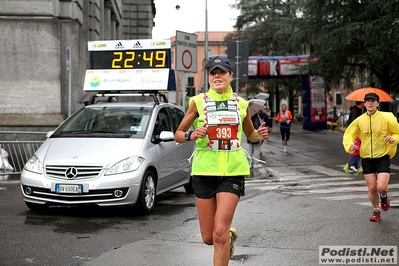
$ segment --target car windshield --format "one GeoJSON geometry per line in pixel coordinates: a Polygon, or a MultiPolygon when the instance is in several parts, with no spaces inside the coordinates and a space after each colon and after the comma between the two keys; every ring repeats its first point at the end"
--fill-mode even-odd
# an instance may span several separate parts
{"type": "Polygon", "coordinates": [[[135,136],[140,137],[144,136],[151,115],[152,107],[134,106],[90,106],[81,110],[63,124],[53,135],[54,137],[61,136],[65,137],[69,136],[74,137],[90,135],[96,137],[128,137],[135,136]]]}

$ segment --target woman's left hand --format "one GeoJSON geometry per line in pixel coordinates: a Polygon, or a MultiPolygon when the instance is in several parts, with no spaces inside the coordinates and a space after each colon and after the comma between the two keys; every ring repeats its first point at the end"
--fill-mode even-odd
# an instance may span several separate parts
{"type": "Polygon", "coordinates": [[[267,139],[269,135],[269,132],[265,122],[263,122],[259,127],[257,130],[260,141],[261,140],[267,139]]]}

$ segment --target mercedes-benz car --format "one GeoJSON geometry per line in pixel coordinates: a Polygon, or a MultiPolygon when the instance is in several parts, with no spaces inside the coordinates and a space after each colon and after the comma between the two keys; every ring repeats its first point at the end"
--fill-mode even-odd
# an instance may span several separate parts
{"type": "Polygon", "coordinates": [[[53,132],[49,132],[46,140],[28,161],[21,174],[21,189],[25,203],[32,211],[60,205],[73,206],[93,204],[99,206],[137,206],[146,213],[153,211],[156,204],[156,195],[183,186],[188,194],[193,192],[190,177],[191,165],[188,160],[194,151],[194,142],[188,142],[179,144],[174,141],[174,134],[184,115],[184,110],[173,104],[154,101],[138,102],[101,102],[88,105],[79,110],[66,120],[53,132]]]}

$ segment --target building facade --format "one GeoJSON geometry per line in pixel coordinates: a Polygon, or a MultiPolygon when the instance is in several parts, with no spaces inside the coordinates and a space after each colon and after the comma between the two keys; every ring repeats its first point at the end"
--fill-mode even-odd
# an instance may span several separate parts
{"type": "Polygon", "coordinates": [[[155,13],[155,5],[153,0],[31,0],[2,0],[0,12],[0,70],[0,92],[1,96],[0,107],[0,130],[13,130],[21,128],[53,128],[61,123],[67,117],[82,106],[81,100],[84,96],[83,86],[85,71],[89,67],[87,41],[94,40],[127,39],[148,39],[152,37],[153,20],[155,13]]]}
{"type": "MultiPolygon", "coordinates": [[[[197,73],[184,73],[176,70],[177,100],[175,104],[182,105],[182,97],[186,92],[186,88],[182,88],[184,83],[187,87],[189,83],[188,80],[189,76],[193,82],[192,86],[195,88],[195,95],[203,91],[205,87],[205,75],[207,75],[206,70],[205,56],[209,57],[216,55],[227,55],[227,45],[225,41],[226,36],[232,32],[226,31],[208,31],[208,51],[209,52],[205,53],[205,31],[198,31],[191,34],[197,35],[197,56],[196,60],[197,64],[197,73]],[[185,80],[183,83],[183,78],[185,80]]],[[[176,38],[174,35],[171,39],[172,53],[172,68],[176,69],[175,65],[176,43],[176,38]]]]}

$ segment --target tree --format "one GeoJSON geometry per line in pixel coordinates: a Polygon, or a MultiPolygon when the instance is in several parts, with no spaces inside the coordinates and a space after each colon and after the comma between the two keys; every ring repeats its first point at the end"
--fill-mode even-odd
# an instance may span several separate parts
{"type": "Polygon", "coordinates": [[[293,37],[303,19],[300,16],[300,4],[303,0],[241,0],[233,6],[241,11],[237,19],[235,26],[236,32],[233,36],[229,36],[229,38],[237,38],[250,39],[250,50],[253,55],[291,55],[306,54],[307,50],[306,45],[299,45],[295,43],[293,37]]]}
{"type": "Polygon", "coordinates": [[[266,0],[241,0],[233,6],[241,11],[234,26],[237,32],[228,38],[245,38],[250,40],[250,50],[253,55],[275,55],[310,54],[312,62],[308,67],[308,73],[322,75],[327,80],[327,88],[339,85],[344,79],[347,86],[351,89],[353,79],[360,74],[368,73],[368,84],[374,83],[388,93],[397,91],[399,83],[399,33],[399,1],[395,0],[266,0]]]}
{"type": "Polygon", "coordinates": [[[399,4],[397,0],[368,0],[350,1],[306,0],[304,7],[304,17],[305,23],[296,34],[299,40],[309,39],[310,56],[317,59],[317,63],[310,65],[310,71],[323,73],[330,82],[337,84],[343,79],[349,81],[363,70],[370,73],[370,84],[374,82],[388,93],[397,90],[399,83],[399,40],[399,4]]]}
{"type": "MultiPolygon", "coordinates": [[[[293,41],[294,32],[298,30],[299,23],[303,20],[300,16],[300,5],[303,1],[295,0],[240,0],[233,7],[241,11],[237,19],[235,26],[237,31],[225,39],[250,39],[250,55],[256,55],[286,56],[291,55],[306,54],[306,44],[299,45],[293,41]]],[[[301,91],[300,82],[300,78],[288,78],[279,80],[269,80],[264,82],[267,86],[272,95],[276,95],[277,101],[277,109],[279,108],[278,104],[280,99],[289,95],[289,108],[293,109],[293,96],[297,94],[301,91]]]]}

